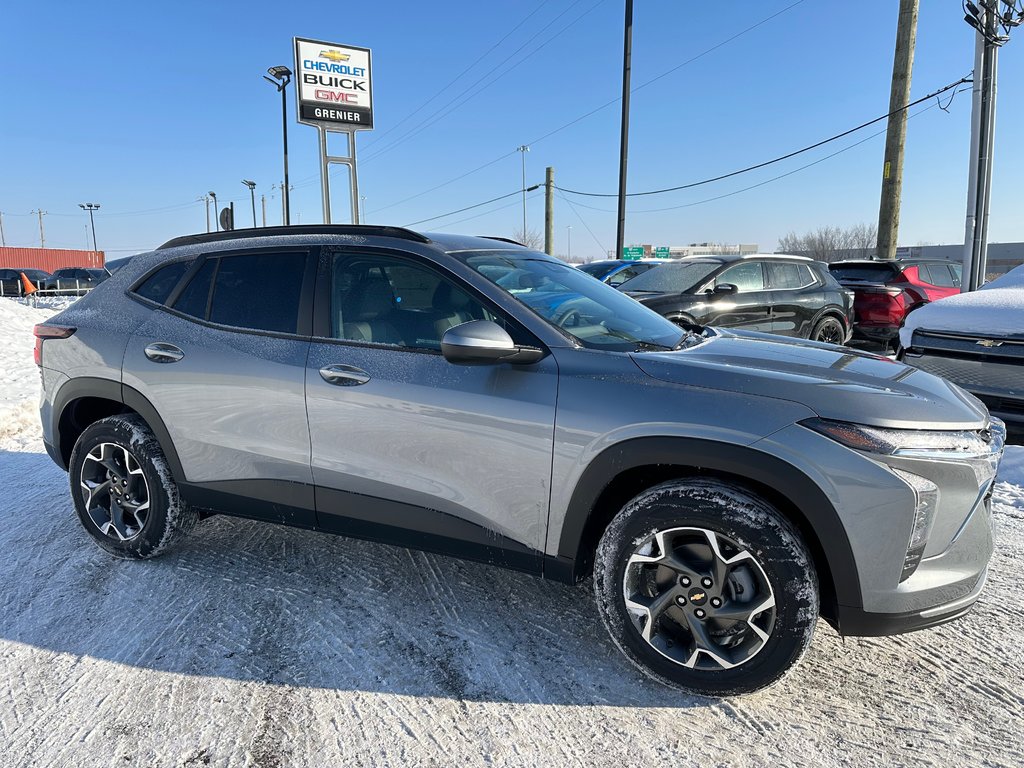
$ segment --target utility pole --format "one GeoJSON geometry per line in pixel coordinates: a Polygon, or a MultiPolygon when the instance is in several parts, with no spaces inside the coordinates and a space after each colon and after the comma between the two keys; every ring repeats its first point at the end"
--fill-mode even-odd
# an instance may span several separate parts
{"type": "Polygon", "coordinates": [[[522,217],[523,221],[522,226],[522,236],[524,241],[528,238],[527,231],[526,193],[527,194],[525,181],[526,177],[526,153],[530,151],[530,147],[526,145],[521,145],[516,149],[522,154],[522,217]]]}
{"type": "Polygon", "coordinates": [[[567,261],[571,264],[571,236],[572,226],[568,224],[567,229],[567,261]]]}
{"type": "Polygon", "coordinates": [[[216,231],[220,232],[220,213],[218,209],[217,197],[215,192],[211,191],[207,193],[213,199],[214,216],[216,231]]]}
{"type": "Polygon", "coordinates": [[[877,256],[881,259],[895,260],[898,237],[904,155],[906,135],[907,111],[906,107],[909,102],[918,15],[918,0],[900,0],[889,108],[880,202],[877,247],[877,256]]]}
{"type": "Polygon", "coordinates": [[[549,255],[553,255],[554,249],[554,202],[553,198],[554,188],[554,171],[553,167],[547,167],[545,175],[545,252],[549,255]]]}
{"type": "Polygon", "coordinates": [[[987,270],[987,236],[991,191],[993,161],[998,49],[1008,38],[999,36],[997,27],[999,20],[995,11],[983,2],[978,6],[967,4],[969,15],[964,18],[976,29],[976,47],[973,89],[971,156],[961,291],[975,291],[984,284],[987,270]]]}
{"type": "Polygon", "coordinates": [[[265,194],[261,194],[262,221],[262,227],[266,228],[266,198],[265,194]]]}
{"type": "Polygon", "coordinates": [[[623,254],[625,222],[629,118],[630,100],[631,54],[631,45],[633,17],[633,0],[625,0],[624,38],[623,49],[623,69],[621,125],[620,134],[620,153],[616,251],[613,258],[621,259],[623,254]]]}
{"type": "Polygon", "coordinates": [[[38,214],[41,247],[45,249],[45,238],[43,222],[43,216],[49,213],[38,208],[37,210],[30,211],[30,214],[38,214]]]}
{"type": "Polygon", "coordinates": [[[208,195],[204,195],[196,199],[197,202],[204,202],[205,211],[206,215],[206,232],[208,233],[210,230],[210,221],[209,206],[210,200],[208,195]]]}
{"type": "Polygon", "coordinates": [[[3,228],[3,214],[0,210],[0,247],[5,247],[6,245],[4,233],[3,228]]]}

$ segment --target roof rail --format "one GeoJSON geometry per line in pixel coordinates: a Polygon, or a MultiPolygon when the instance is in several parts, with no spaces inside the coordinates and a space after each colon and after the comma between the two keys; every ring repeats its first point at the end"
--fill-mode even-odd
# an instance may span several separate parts
{"type": "Polygon", "coordinates": [[[513,244],[524,247],[528,247],[523,243],[509,238],[497,236],[477,236],[486,239],[487,239],[513,244]]]}
{"type": "Polygon", "coordinates": [[[174,238],[158,246],[157,250],[204,243],[251,238],[293,235],[358,235],[391,237],[429,244],[430,239],[421,234],[405,228],[381,225],[321,224],[277,226],[192,234],[174,238]]]}

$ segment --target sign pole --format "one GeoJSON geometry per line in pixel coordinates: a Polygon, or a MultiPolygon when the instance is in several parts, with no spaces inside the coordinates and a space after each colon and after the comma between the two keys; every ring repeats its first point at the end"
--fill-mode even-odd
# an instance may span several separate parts
{"type": "Polygon", "coordinates": [[[323,219],[325,224],[332,223],[331,217],[330,186],[329,170],[330,158],[328,154],[327,141],[328,130],[325,126],[319,125],[318,127],[320,155],[320,174],[322,193],[322,205],[323,219]]]}
{"type": "Polygon", "coordinates": [[[360,218],[358,184],[356,153],[356,131],[348,131],[348,143],[351,162],[350,168],[351,176],[351,200],[352,224],[361,224],[360,218]]]}

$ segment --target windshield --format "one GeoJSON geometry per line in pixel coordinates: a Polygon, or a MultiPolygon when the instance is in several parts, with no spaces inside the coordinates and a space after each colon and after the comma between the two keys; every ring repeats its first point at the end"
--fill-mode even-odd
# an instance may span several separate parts
{"type": "Polygon", "coordinates": [[[602,279],[612,271],[620,266],[622,262],[598,262],[581,265],[576,268],[598,279],[602,279]]]}
{"type": "Polygon", "coordinates": [[[460,254],[469,266],[549,322],[588,348],[616,351],[663,350],[676,348],[687,334],[673,323],[615,289],[584,274],[579,270],[539,253],[474,252],[460,254]]]}
{"type": "Polygon", "coordinates": [[[659,268],[650,270],[624,283],[619,289],[626,291],[646,291],[664,293],[681,293],[689,291],[697,287],[713,272],[722,265],[718,261],[694,261],[690,262],[663,265],[659,268]]]}
{"type": "Polygon", "coordinates": [[[883,263],[863,263],[846,265],[840,264],[833,264],[829,266],[830,273],[838,280],[850,280],[883,282],[893,277],[897,270],[895,265],[883,263]]]}

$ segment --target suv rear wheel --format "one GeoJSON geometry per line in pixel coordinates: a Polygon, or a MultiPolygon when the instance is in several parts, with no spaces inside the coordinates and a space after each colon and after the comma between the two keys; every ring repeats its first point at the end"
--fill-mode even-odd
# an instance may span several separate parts
{"type": "Polygon", "coordinates": [[[160,445],[144,421],[135,414],[111,416],[95,422],[83,431],[72,453],[69,470],[72,497],[81,523],[101,548],[118,557],[129,559],[143,559],[157,556],[192,529],[197,519],[197,511],[181,500],[160,445]]]}
{"type": "Polygon", "coordinates": [[[842,322],[834,317],[829,316],[821,319],[815,326],[809,338],[814,341],[838,345],[843,345],[845,341],[846,335],[845,329],[842,322]]]}
{"type": "Polygon", "coordinates": [[[594,585],[599,611],[614,642],[641,671],[664,684],[699,695],[722,696],[752,692],[775,682],[799,661],[811,642],[819,608],[818,582],[811,558],[795,527],[771,505],[744,488],[716,480],[688,479],[663,483],[637,496],[614,518],[600,541],[595,562],[594,585]]]}

